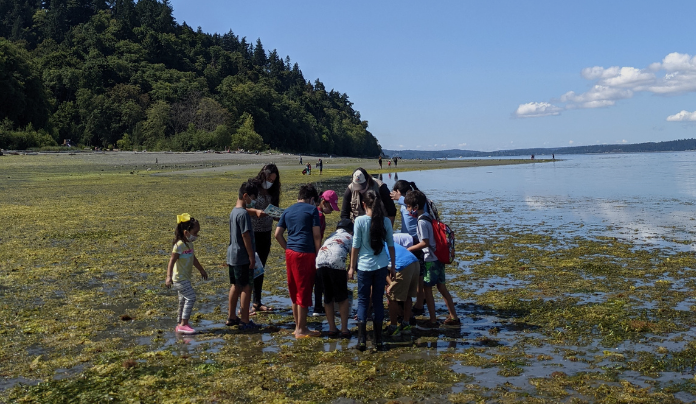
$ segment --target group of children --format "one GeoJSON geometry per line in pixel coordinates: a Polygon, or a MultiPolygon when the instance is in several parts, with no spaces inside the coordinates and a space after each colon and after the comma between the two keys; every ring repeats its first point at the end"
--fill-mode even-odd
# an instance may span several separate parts
{"type": "MultiPolygon", "coordinates": [[[[445,285],[444,265],[436,258],[432,220],[437,217],[437,212],[423,193],[411,182],[397,181],[392,191],[361,168],[355,171],[343,201],[340,220],[335,231],[328,236],[322,245],[325,226],[324,215],[338,210],[338,196],[330,190],[320,194],[312,184],[300,186],[296,203],[288,207],[278,219],[274,237],[285,252],[287,281],[295,325],[294,335],[297,339],[322,335],[319,331],[310,330],[307,325],[308,308],[312,306],[312,288],[322,288],[330,337],[351,338],[348,322],[350,312],[348,280],[358,278],[358,349],[365,350],[367,342],[366,326],[371,310],[374,333],[374,347],[379,350],[384,349],[383,334],[394,336],[409,333],[416,324],[414,314],[424,314],[423,301],[428,305],[429,321],[419,327],[427,329],[438,329],[432,288],[437,287],[445,301],[449,314],[444,324],[450,326],[460,326],[453,301],[445,285]],[[395,201],[401,208],[401,233],[394,233],[392,229],[395,216],[395,201]],[[387,294],[390,324],[383,330],[385,290],[387,294]],[[341,322],[339,331],[334,321],[337,306],[341,322]]],[[[265,267],[270,248],[270,238],[273,219],[264,213],[264,208],[270,204],[279,205],[280,176],[276,166],[271,164],[264,166],[257,177],[243,183],[238,192],[238,199],[230,215],[230,243],[227,250],[230,284],[227,326],[237,325],[243,330],[259,328],[250,318],[252,311],[267,311],[273,309],[262,304],[260,299],[263,275],[255,277],[255,268],[265,267]],[[254,296],[253,308],[250,312],[252,288],[254,296]],[[240,311],[237,315],[237,302],[241,299],[240,311]]],[[[179,305],[176,332],[186,334],[196,333],[189,325],[191,309],[196,298],[190,282],[192,268],[196,266],[205,280],[208,275],[195,257],[193,245],[200,229],[200,223],[187,214],[178,215],[173,249],[167,272],[166,285],[179,291],[179,305]]]]}

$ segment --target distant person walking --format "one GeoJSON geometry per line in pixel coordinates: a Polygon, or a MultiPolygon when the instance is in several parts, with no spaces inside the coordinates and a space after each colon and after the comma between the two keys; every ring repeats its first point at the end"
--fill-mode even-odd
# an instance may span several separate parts
{"type": "Polygon", "coordinates": [[[322,174],[323,168],[323,163],[322,159],[319,159],[316,166],[319,170],[320,171],[320,175],[322,174]]]}
{"type": "Polygon", "coordinates": [[[378,160],[378,163],[381,170],[383,167],[382,157],[380,156],[378,160]]]}
{"type": "Polygon", "coordinates": [[[299,164],[302,165],[303,164],[303,160],[301,155],[299,159],[299,164]]]}

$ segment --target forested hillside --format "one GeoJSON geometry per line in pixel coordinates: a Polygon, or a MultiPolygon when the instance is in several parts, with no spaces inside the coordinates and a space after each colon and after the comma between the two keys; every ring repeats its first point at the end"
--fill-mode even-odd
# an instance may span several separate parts
{"type": "Polygon", "coordinates": [[[224,35],[207,33],[176,22],[167,0],[101,0],[0,0],[0,147],[15,149],[56,145],[67,139],[85,146],[132,148],[159,150],[237,149],[258,150],[269,148],[285,151],[377,156],[382,150],[346,94],[327,89],[318,78],[313,83],[304,77],[297,63],[273,50],[267,52],[260,39],[252,43],[230,31],[224,35]]]}

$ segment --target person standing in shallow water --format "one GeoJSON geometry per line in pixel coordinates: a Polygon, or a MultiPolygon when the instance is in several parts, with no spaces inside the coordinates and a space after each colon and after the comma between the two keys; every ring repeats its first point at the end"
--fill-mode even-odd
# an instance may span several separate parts
{"type": "Polygon", "coordinates": [[[375,348],[380,351],[385,349],[382,337],[382,324],[384,316],[384,304],[383,300],[388,273],[395,280],[395,255],[392,226],[391,222],[385,215],[383,204],[378,194],[369,189],[364,195],[362,204],[365,215],[355,218],[354,233],[351,252],[350,269],[347,276],[352,279],[357,272],[358,284],[358,349],[362,351],[366,350],[366,325],[368,309],[371,301],[374,313],[373,327],[375,348]],[[391,271],[388,270],[388,265],[391,261],[391,271]],[[389,256],[385,253],[388,248],[389,256]]]}
{"type": "Polygon", "coordinates": [[[382,157],[380,156],[378,160],[378,163],[381,170],[383,168],[382,161],[382,157]]]}
{"type": "MultiPolygon", "coordinates": [[[[273,219],[263,211],[271,204],[276,206],[280,205],[280,196],[281,186],[279,170],[275,164],[271,163],[264,166],[253,180],[258,189],[258,194],[254,208],[246,208],[251,218],[256,246],[256,250],[264,267],[266,266],[267,259],[270,253],[272,236],[273,219]]],[[[253,280],[253,290],[252,305],[253,313],[261,311],[273,311],[272,307],[267,306],[262,303],[262,291],[264,279],[264,273],[253,280]]]]}
{"type": "Polygon", "coordinates": [[[293,315],[295,322],[295,329],[294,334],[297,339],[320,336],[320,332],[308,330],[307,319],[308,310],[312,303],[312,290],[314,283],[316,270],[315,265],[316,254],[321,246],[320,220],[315,202],[320,197],[315,187],[309,183],[300,187],[297,202],[286,209],[281,216],[275,231],[275,237],[285,252],[288,288],[292,304],[293,315]],[[287,241],[284,236],[287,228],[288,235],[287,241]]]}

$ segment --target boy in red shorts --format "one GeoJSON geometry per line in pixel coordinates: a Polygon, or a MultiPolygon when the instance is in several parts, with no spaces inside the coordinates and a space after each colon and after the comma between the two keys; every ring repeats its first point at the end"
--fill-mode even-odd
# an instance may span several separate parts
{"type": "Polygon", "coordinates": [[[275,237],[283,249],[285,249],[287,278],[290,297],[292,301],[293,315],[296,326],[294,334],[297,339],[313,336],[321,336],[320,332],[309,330],[307,326],[307,317],[308,309],[312,304],[312,291],[315,280],[315,263],[316,255],[321,245],[320,221],[315,202],[319,196],[315,186],[308,184],[300,187],[297,203],[287,208],[281,216],[275,231],[275,237]],[[287,228],[288,234],[287,241],[284,236],[287,228]]]}

